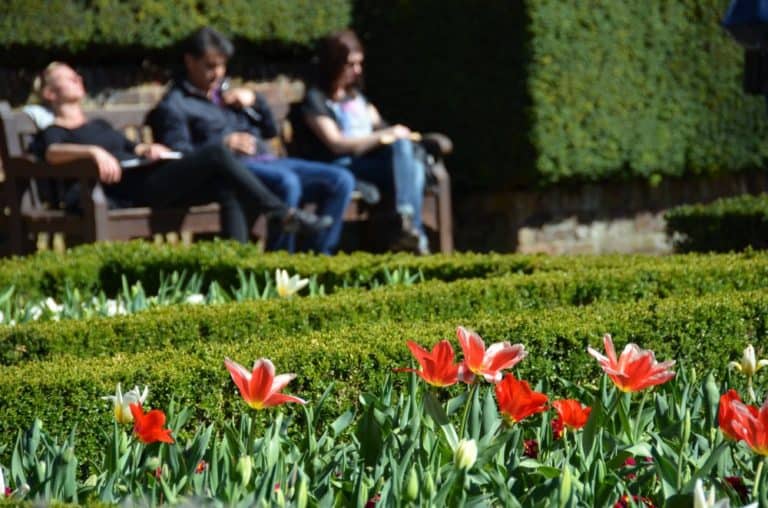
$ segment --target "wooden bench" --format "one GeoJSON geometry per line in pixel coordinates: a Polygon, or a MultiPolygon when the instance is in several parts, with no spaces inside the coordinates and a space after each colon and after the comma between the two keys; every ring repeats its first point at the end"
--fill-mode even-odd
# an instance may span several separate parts
{"type": "MultiPolygon", "coordinates": [[[[8,230],[8,251],[12,254],[25,254],[34,251],[37,233],[64,233],[67,246],[105,240],[126,240],[136,238],[150,238],[157,234],[173,232],[214,235],[220,232],[219,206],[215,204],[185,208],[162,209],[145,207],[110,209],[98,178],[96,165],[87,160],[52,166],[37,161],[24,151],[37,129],[31,119],[24,112],[11,110],[6,104],[0,104],[0,155],[5,176],[5,200],[8,215],[5,219],[8,230]],[[48,185],[63,188],[65,181],[78,181],[80,185],[80,213],[67,212],[59,203],[50,203],[41,196],[41,186],[48,185]]],[[[428,232],[433,238],[432,245],[447,254],[453,250],[449,176],[443,163],[443,156],[451,151],[450,140],[442,136],[425,136],[425,144],[433,159],[432,170],[435,180],[425,194],[423,220],[428,232]]],[[[151,107],[135,105],[89,111],[89,116],[103,118],[134,140],[148,141],[151,135],[143,120],[151,107]]],[[[345,213],[345,221],[372,221],[376,215],[355,195],[345,213]]],[[[284,119],[288,112],[288,104],[271,104],[278,118],[284,119]]],[[[266,234],[266,222],[261,218],[254,226],[254,234],[263,238],[266,234]]]]}

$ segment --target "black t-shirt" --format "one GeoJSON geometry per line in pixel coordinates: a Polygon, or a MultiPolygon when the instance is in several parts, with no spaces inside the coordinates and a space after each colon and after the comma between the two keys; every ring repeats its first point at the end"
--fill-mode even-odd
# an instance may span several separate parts
{"type": "MultiPolygon", "coordinates": [[[[115,129],[104,119],[94,119],[77,128],[71,129],[56,125],[52,125],[37,133],[27,150],[44,162],[47,148],[53,144],[62,143],[100,146],[120,161],[136,158],[135,149],[136,145],[115,129]]],[[[129,171],[124,171],[120,182],[113,184],[101,184],[109,201],[110,208],[127,207],[144,204],[143,193],[143,181],[147,171],[140,169],[133,169],[129,171]]],[[[43,185],[43,199],[55,205],[60,202],[70,209],[75,209],[79,204],[79,184],[72,182],[63,189],[57,189],[50,185],[43,185]]]]}
{"type": "Polygon", "coordinates": [[[106,121],[102,119],[94,119],[75,129],[70,129],[56,125],[52,125],[37,134],[29,147],[29,151],[41,160],[45,160],[45,153],[50,145],[59,143],[93,145],[100,146],[119,160],[124,160],[136,158],[134,150],[136,145],[125,137],[122,133],[116,130],[106,121]]]}
{"type": "Polygon", "coordinates": [[[294,144],[297,155],[311,160],[332,161],[340,156],[333,153],[315,134],[306,124],[305,116],[327,116],[337,122],[337,118],[328,103],[328,97],[320,89],[312,87],[308,90],[300,107],[292,108],[290,120],[294,130],[294,144]]]}

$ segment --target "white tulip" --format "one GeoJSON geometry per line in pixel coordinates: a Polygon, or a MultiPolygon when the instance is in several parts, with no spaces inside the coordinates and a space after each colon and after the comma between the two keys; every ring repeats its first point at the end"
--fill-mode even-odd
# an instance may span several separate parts
{"type": "Polygon", "coordinates": [[[757,361],[754,347],[750,344],[744,349],[742,358],[740,362],[733,361],[728,364],[729,368],[733,368],[747,376],[750,377],[757,373],[762,368],[768,365],[768,359],[763,359],[757,361]]]}
{"type": "Polygon", "coordinates": [[[130,410],[130,404],[138,404],[142,405],[148,396],[148,387],[145,386],[143,392],[139,390],[138,386],[123,394],[121,391],[121,386],[118,382],[116,389],[115,395],[111,395],[102,397],[103,400],[108,400],[113,402],[113,406],[115,419],[119,424],[131,423],[133,420],[133,416],[130,410]]]}
{"type": "Polygon", "coordinates": [[[733,361],[728,363],[728,367],[739,371],[747,377],[748,387],[748,392],[750,396],[751,402],[755,402],[756,398],[752,382],[752,377],[762,368],[768,366],[768,359],[762,359],[757,361],[754,347],[750,344],[744,349],[742,358],[740,362],[733,361]]]}
{"type": "Polygon", "coordinates": [[[280,297],[289,297],[301,290],[309,283],[309,279],[301,279],[298,274],[289,277],[287,270],[277,269],[275,273],[277,292],[280,297]]]}
{"type": "MultiPolygon", "coordinates": [[[[701,479],[697,479],[694,489],[693,496],[693,508],[730,508],[729,498],[725,498],[718,501],[715,500],[715,491],[714,486],[710,488],[708,496],[704,489],[703,483],[701,479]]],[[[757,503],[753,503],[744,507],[745,508],[757,508],[757,503]]]]}
{"type": "Polygon", "coordinates": [[[189,295],[185,298],[185,302],[191,304],[204,304],[205,302],[205,296],[201,294],[197,293],[189,295]]]}
{"type": "Polygon", "coordinates": [[[477,445],[474,439],[465,440],[463,439],[459,442],[454,454],[454,463],[457,468],[463,470],[468,470],[473,466],[477,458],[477,445]]]}
{"type": "Polygon", "coordinates": [[[64,306],[57,303],[53,298],[49,297],[43,302],[44,307],[45,307],[52,313],[56,315],[60,314],[63,310],[64,306]]]}
{"type": "Polygon", "coordinates": [[[108,316],[123,315],[127,314],[126,308],[123,303],[109,298],[106,302],[106,311],[108,316]]]}

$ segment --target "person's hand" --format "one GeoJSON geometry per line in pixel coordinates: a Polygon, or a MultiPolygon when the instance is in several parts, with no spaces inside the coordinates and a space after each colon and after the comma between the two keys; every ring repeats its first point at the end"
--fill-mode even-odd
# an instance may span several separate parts
{"type": "Polygon", "coordinates": [[[101,147],[95,146],[91,150],[91,155],[99,170],[99,177],[102,182],[108,184],[116,183],[120,181],[122,174],[122,170],[118,160],[111,154],[101,147]]]}
{"type": "Polygon", "coordinates": [[[256,95],[254,91],[248,88],[240,87],[226,90],[222,94],[223,101],[226,105],[240,109],[253,106],[256,100],[256,95]]]}
{"type": "Polygon", "coordinates": [[[171,152],[170,148],[158,143],[144,143],[137,145],[136,154],[149,160],[158,160],[164,158],[165,155],[171,152]]]}
{"type": "Polygon", "coordinates": [[[411,134],[411,130],[407,127],[400,124],[398,124],[391,127],[392,134],[395,138],[400,139],[404,139],[409,138],[411,134]]]}
{"type": "Polygon", "coordinates": [[[257,144],[254,136],[246,132],[233,132],[224,138],[224,144],[235,153],[246,155],[252,155],[256,154],[257,144]]]}
{"type": "Polygon", "coordinates": [[[399,139],[409,139],[411,135],[411,131],[408,127],[398,124],[391,127],[384,129],[380,132],[380,142],[383,144],[390,144],[394,142],[399,139]]]}

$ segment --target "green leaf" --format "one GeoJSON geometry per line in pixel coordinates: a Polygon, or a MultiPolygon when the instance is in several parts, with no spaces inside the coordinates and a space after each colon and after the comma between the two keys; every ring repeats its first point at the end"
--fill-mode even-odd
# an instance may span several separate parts
{"type": "Polygon", "coordinates": [[[426,391],[424,395],[424,403],[425,409],[432,419],[439,425],[443,432],[452,451],[455,450],[459,443],[459,439],[456,430],[455,430],[442,406],[430,391],[426,391]]]}

